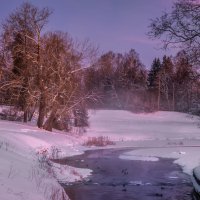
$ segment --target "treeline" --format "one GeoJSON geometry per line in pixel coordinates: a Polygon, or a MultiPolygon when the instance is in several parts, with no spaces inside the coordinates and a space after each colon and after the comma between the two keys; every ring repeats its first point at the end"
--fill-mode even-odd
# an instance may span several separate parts
{"type": "Polygon", "coordinates": [[[133,49],[123,55],[118,53],[118,54],[111,52],[111,51],[107,53],[102,55],[94,65],[85,72],[85,84],[86,88],[89,92],[94,91],[100,98],[100,102],[90,105],[96,107],[103,108],[107,108],[130,109],[135,108],[135,110],[141,110],[141,108],[145,102],[143,98],[145,97],[146,93],[146,88],[147,72],[144,66],[141,62],[138,55],[133,49]]]}
{"type": "Polygon", "coordinates": [[[69,130],[74,127],[83,127],[88,125],[87,108],[126,109],[135,112],[150,112],[160,110],[166,110],[200,113],[200,84],[198,71],[191,62],[186,52],[181,51],[174,57],[170,57],[164,56],[162,60],[155,58],[148,70],[142,63],[137,52],[133,49],[124,54],[109,52],[99,56],[95,56],[97,50],[88,42],[77,42],[66,33],[60,32],[45,32],[45,27],[52,12],[47,8],[40,9],[29,3],[24,3],[21,7],[14,11],[3,24],[0,40],[0,104],[13,109],[9,111],[0,112],[1,119],[20,120],[26,122],[36,120],[37,126],[50,131],[54,128],[65,130],[69,130]]]}
{"type": "MultiPolygon", "coordinates": [[[[149,70],[146,69],[140,60],[138,55],[134,50],[130,50],[129,53],[125,53],[124,55],[111,52],[106,53],[100,57],[94,67],[89,68],[86,72],[85,79],[86,87],[88,91],[94,91],[101,96],[101,102],[96,106],[100,108],[108,108],[127,109],[136,112],[144,111],[148,112],[160,110],[178,111],[187,112],[200,113],[200,82],[198,70],[191,64],[185,52],[181,51],[174,57],[164,56],[162,60],[155,58],[149,70]]],[[[90,105],[94,107],[94,104],[90,105]]]]}

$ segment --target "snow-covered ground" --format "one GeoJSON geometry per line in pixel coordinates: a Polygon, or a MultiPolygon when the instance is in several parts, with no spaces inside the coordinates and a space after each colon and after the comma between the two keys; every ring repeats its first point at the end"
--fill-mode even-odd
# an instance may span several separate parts
{"type": "Polygon", "coordinates": [[[67,200],[68,198],[62,188],[58,183],[57,180],[65,182],[70,182],[81,179],[89,175],[91,171],[88,169],[80,169],[68,166],[62,166],[58,164],[54,164],[50,162],[46,163],[46,157],[54,157],[52,158],[76,155],[82,153],[82,151],[77,149],[79,142],[77,139],[60,133],[53,133],[42,130],[35,127],[12,122],[0,121],[0,200],[54,200],[52,199],[60,200],[64,195],[67,200]]]}
{"type": "Polygon", "coordinates": [[[119,156],[122,159],[142,160],[151,161],[155,161],[159,160],[159,157],[168,158],[174,158],[176,163],[183,167],[184,172],[191,174],[194,167],[200,164],[200,143],[200,119],[199,117],[177,112],[161,112],[136,114],[126,111],[114,110],[116,111],[104,110],[90,112],[90,127],[88,130],[88,135],[93,136],[109,136],[111,140],[122,141],[127,141],[125,142],[117,142],[117,146],[144,147],[139,149],[125,153],[119,156]]]}
{"type": "Polygon", "coordinates": [[[70,182],[81,179],[88,176],[92,171],[88,169],[82,169],[71,167],[66,165],[62,166],[51,162],[46,162],[47,157],[57,158],[75,155],[83,153],[83,150],[96,148],[80,146],[87,137],[107,136],[112,140],[116,140],[116,145],[106,148],[133,147],[137,147],[136,150],[122,154],[119,158],[126,159],[131,159],[152,161],[156,161],[161,157],[174,158],[176,163],[182,165],[185,172],[190,173],[192,168],[200,164],[200,154],[198,154],[200,147],[200,137],[199,118],[182,113],[172,112],[159,112],[147,114],[134,114],[127,111],[103,110],[97,111],[90,111],[90,126],[84,136],[77,138],[61,133],[49,132],[42,130],[30,125],[26,125],[19,123],[4,121],[0,121],[0,200],[51,200],[55,199],[59,200],[64,195],[67,200],[68,198],[59,184],[57,180],[64,182],[70,182]]]}
{"type": "Polygon", "coordinates": [[[90,111],[89,116],[90,116],[89,121],[90,126],[87,130],[87,134],[91,136],[108,136],[115,140],[137,140],[174,139],[191,139],[196,138],[200,139],[200,129],[198,129],[197,124],[200,123],[199,118],[184,113],[172,112],[162,112],[148,113],[135,114],[127,111],[119,110],[99,110],[95,111],[90,111]]]}

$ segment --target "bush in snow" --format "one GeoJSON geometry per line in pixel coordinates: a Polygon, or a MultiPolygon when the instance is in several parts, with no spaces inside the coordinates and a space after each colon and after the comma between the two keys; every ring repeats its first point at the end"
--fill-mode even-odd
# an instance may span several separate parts
{"type": "Polygon", "coordinates": [[[0,113],[0,119],[4,120],[15,121],[22,121],[23,117],[23,113],[21,112],[17,109],[13,107],[10,107],[2,109],[2,111],[0,113]]]}
{"type": "Polygon", "coordinates": [[[102,146],[111,145],[115,145],[115,143],[108,138],[110,137],[100,136],[98,137],[89,137],[87,141],[85,141],[83,145],[88,146],[102,146]]]}

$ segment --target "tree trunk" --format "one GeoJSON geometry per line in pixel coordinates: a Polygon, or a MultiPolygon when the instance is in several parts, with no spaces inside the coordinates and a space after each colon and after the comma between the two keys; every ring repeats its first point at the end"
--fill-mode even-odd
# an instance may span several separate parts
{"type": "Polygon", "coordinates": [[[23,119],[26,124],[28,120],[28,111],[26,109],[24,112],[24,119],[23,119]]]}
{"type": "MultiPolygon", "coordinates": [[[[23,84],[23,88],[25,88],[23,95],[24,97],[24,109],[25,107],[24,112],[24,122],[27,123],[28,121],[28,116],[27,103],[28,91],[27,93],[28,82],[28,78],[27,73],[23,84]]],[[[27,69],[27,37],[25,32],[25,36],[24,40],[25,38],[25,43],[24,47],[25,59],[24,57],[25,61],[25,65],[27,69]]],[[[26,24],[26,20],[25,18],[25,22],[26,24]]]]}
{"type": "Polygon", "coordinates": [[[57,111],[53,110],[50,115],[49,118],[48,118],[43,126],[44,129],[48,131],[52,131],[53,125],[54,120],[55,122],[56,116],[56,112],[57,111]]]}
{"type": "Polygon", "coordinates": [[[41,94],[41,96],[39,104],[39,114],[37,122],[37,126],[40,128],[44,127],[43,126],[45,115],[46,108],[45,95],[43,94],[41,94]]]}
{"type": "Polygon", "coordinates": [[[172,108],[174,112],[175,110],[175,84],[173,82],[173,91],[172,104],[172,108]]]}
{"type": "Polygon", "coordinates": [[[36,106],[33,107],[35,108],[33,108],[29,111],[28,120],[29,121],[31,121],[35,112],[36,108],[36,106]]]}
{"type": "Polygon", "coordinates": [[[158,86],[158,95],[157,108],[159,112],[160,108],[160,87],[161,89],[160,83],[161,85],[160,81],[160,77],[159,75],[158,86]]]}

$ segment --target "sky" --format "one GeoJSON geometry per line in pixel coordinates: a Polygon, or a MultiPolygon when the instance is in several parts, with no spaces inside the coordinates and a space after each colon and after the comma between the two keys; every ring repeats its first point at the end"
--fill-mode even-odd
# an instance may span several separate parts
{"type": "MultiPolygon", "coordinates": [[[[69,33],[73,38],[83,41],[81,40],[89,39],[94,46],[98,46],[100,52],[104,53],[111,50],[117,53],[123,53],[127,52],[131,49],[135,49],[138,53],[143,64],[148,68],[150,67],[154,58],[158,57],[162,58],[164,54],[169,55],[175,55],[176,50],[170,49],[166,51],[161,49],[162,45],[160,40],[155,41],[148,38],[147,33],[149,29],[150,20],[155,18],[161,16],[164,11],[169,12],[173,4],[173,0],[29,0],[26,2],[30,2],[36,6],[41,7],[49,7],[53,12],[46,27],[46,31],[53,31],[60,30],[69,33]]],[[[9,14],[22,4],[25,0],[0,0],[0,19],[1,24],[9,14]]]]}

